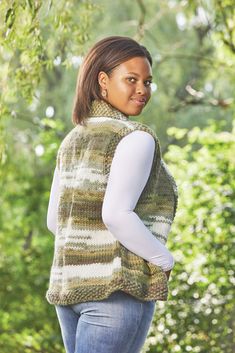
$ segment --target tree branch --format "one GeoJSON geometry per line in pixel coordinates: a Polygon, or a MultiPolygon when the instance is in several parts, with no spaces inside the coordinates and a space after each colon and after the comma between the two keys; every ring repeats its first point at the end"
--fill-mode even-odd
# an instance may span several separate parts
{"type": "Polygon", "coordinates": [[[138,3],[141,12],[137,27],[137,33],[138,39],[139,39],[143,38],[144,34],[144,24],[146,13],[146,8],[142,0],[137,0],[137,5],[138,3]]]}
{"type": "MultiPolygon", "coordinates": [[[[224,8],[222,5],[222,4],[221,0],[218,0],[218,6],[221,12],[224,22],[225,28],[227,32],[229,39],[229,40],[227,39],[223,36],[222,39],[225,45],[229,47],[232,52],[235,53],[235,45],[233,42],[233,33],[234,27],[230,27],[228,23],[228,19],[224,10],[224,8]]],[[[223,33],[222,31],[218,31],[222,34],[223,35],[223,33]]],[[[231,9],[231,12],[235,10],[233,9],[231,9]]]]}

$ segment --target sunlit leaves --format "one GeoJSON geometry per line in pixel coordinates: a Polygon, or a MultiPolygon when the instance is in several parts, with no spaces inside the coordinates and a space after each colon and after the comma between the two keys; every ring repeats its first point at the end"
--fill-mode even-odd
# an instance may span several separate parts
{"type": "Polygon", "coordinates": [[[216,124],[211,121],[211,125],[204,129],[195,128],[188,132],[170,128],[171,135],[176,134],[176,138],[187,138],[187,144],[182,148],[172,145],[165,156],[176,179],[179,189],[179,205],[169,242],[169,246],[176,261],[169,284],[170,294],[168,302],[164,303],[157,302],[157,307],[151,334],[146,343],[151,353],[162,352],[191,352],[232,353],[232,320],[234,315],[232,309],[234,302],[233,298],[234,274],[232,263],[234,256],[234,246],[233,242],[235,209],[234,205],[235,187],[234,177],[235,173],[234,153],[235,149],[235,124],[232,132],[222,131],[218,123],[216,124]]]}

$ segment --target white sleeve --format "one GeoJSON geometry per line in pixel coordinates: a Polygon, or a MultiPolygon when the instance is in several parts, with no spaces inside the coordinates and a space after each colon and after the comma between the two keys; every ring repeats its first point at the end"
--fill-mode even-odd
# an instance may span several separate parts
{"type": "Polygon", "coordinates": [[[53,181],[52,182],[50,196],[47,214],[47,227],[55,236],[56,231],[57,213],[58,209],[59,193],[59,172],[57,168],[57,166],[54,171],[53,181]]]}
{"type": "Polygon", "coordinates": [[[121,139],[116,148],[112,162],[102,208],[102,218],[104,223],[110,232],[117,238],[119,242],[129,250],[148,261],[160,267],[165,271],[172,269],[174,265],[174,258],[167,248],[152,234],[133,210],[146,184],[149,177],[154,156],[155,142],[154,138],[148,133],[144,131],[134,131],[121,139]]]}

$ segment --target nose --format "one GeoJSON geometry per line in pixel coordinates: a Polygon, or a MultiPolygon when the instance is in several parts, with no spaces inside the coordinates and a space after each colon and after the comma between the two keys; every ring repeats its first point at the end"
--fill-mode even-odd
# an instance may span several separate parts
{"type": "Polygon", "coordinates": [[[137,94],[145,94],[147,89],[147,88],[144,83],[140,82],[137,86],[136,90],[137,94]]]}

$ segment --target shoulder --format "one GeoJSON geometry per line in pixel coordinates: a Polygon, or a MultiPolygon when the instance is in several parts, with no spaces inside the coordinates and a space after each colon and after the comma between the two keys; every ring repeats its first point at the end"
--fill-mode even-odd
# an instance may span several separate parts
{"type": "Polygon", "coordinates": [[[133,121],[134,127],[135,131],[140,131],[145,132],[145,136],[150,135],[156,140],[158,139],[158,138],[154,130],[147,125],[143,123],[137,121],[133,121]]]}
{"type": "Polygon", "coordinates": [[[154,130],[147,125],[141,122],[129,120],[127,121],[118,121],[117,125],[116,126],[117,130],[116,131],[119,135],[123,137],[130,134],[131,132],[135,132],[138,131],[143,133],[140,133],[132,134],[133,138],[139,138],[158,141],[158,138],[154,130]]]}
{"type": "Polygon", "coordinates": [[[61,141],[59,146],[59,150],[61,149],[65,149],[69,147],[73,144],[77,142],[81,138],[82,134],[82,129],[84,128],[79,125],[78,125],[74,127],[69,131],[65,134],[61,141]]]}
{"type": "Polygon", "coordinates": [[[148,132],[144,130],[133,130],[135,131],[131,131],[121,139],[118,145],[118,148],[134,149],[135,151],[144,150],[149,151],[149,152],[155,148],[155,140],[153,136],[148,132]]]}

